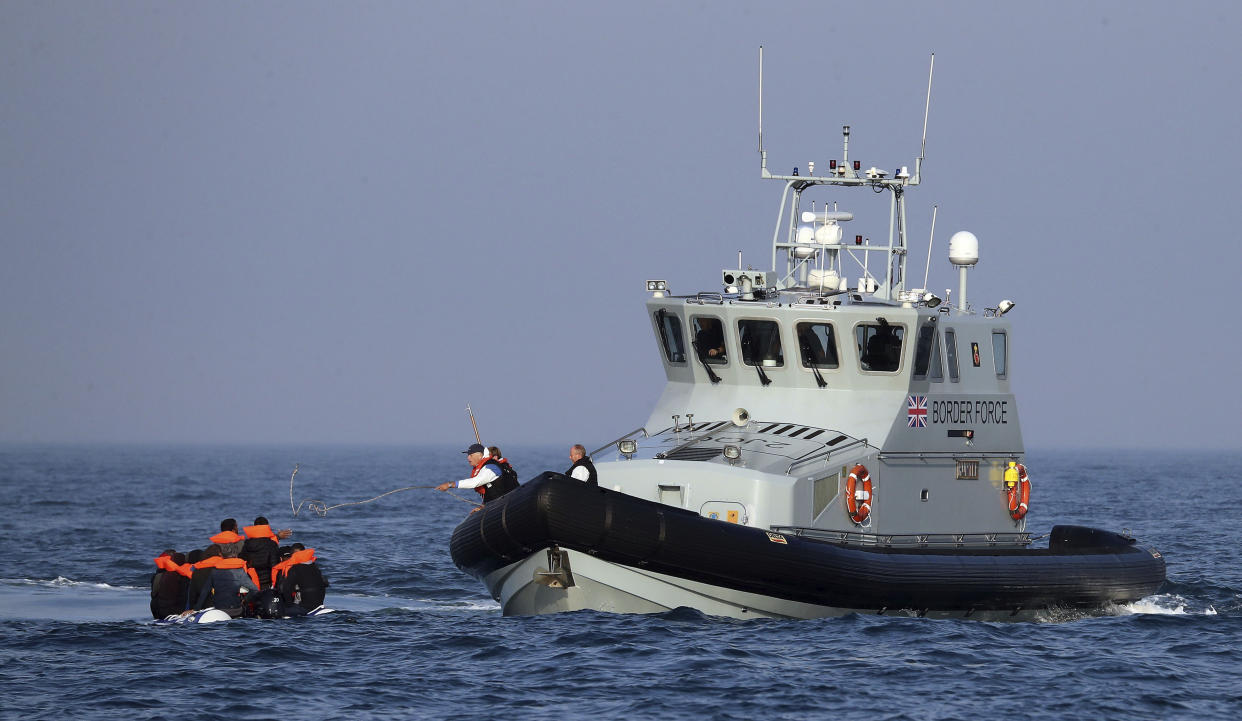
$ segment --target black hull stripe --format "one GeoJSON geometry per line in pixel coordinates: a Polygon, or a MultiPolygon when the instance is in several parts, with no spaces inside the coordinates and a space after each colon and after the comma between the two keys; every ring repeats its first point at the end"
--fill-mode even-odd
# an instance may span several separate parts
{"type": "Polygon", "coordinates": [[[454,532],[450,548],[457,567],[481,580],[491,572],[554,545],[587,553],[606,561],[726,588],[807,603],[842,608],[878,608],[950,611],[1092,606],[1133,601],[1156,592],[1165,580],[1165,561],[1110,532],[1067,526],[1055,527],[1051,549],[972,550],[882,549],[853,547],[786,534],[786,544],[773,543],[762,530],[704,518],[691,512],[585,484],[556,473],[546,473],[467,517],[454,532]]]}

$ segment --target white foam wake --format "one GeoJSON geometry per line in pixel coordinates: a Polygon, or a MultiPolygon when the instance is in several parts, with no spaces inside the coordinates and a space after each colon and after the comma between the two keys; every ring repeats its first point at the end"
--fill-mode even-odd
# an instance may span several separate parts
{"type": "Polygon", "coordinates": [[[1184,597],[1176,594],[1159,594],[1141,599],[1118,607],[1119,615],[1138,614],[1163,615],[1217,615],[1215,608],[1210,604],[1199,607],[1184,597]]]}
{"type": "Polygon", "coordinates": [[[75,580],[61,576],[54,579],[5,578],[0,580],[2,584],[17,586],[33,586],[47,588],[89,588],[128,591],[133,590],[143,590],[143,587],[108,584],[75,580]]]}

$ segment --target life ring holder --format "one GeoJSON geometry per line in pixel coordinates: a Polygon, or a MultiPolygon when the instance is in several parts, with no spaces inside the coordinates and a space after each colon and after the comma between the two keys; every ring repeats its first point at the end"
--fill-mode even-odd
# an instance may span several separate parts
{"type": "Polygon", "coordinates": [[[1016,521],[1021,521],[1028,514],[1030,495],[1030,481],[1028,473],[1024,465],[1019,462],[1016,466],[1019,478],[1017,483],[1009,487],[1007,491],[1008,503],[1008,508],[1011,518],[1016,521]]]}
{"type": "Polygon", "coordinates": [[[862,464],[857,464],[850,471],[846,485],[845,508],[851,520],[862,528],[871,528],[870,515],[874,498],[872,494],[873,484],[867,468],[862,464]]]}

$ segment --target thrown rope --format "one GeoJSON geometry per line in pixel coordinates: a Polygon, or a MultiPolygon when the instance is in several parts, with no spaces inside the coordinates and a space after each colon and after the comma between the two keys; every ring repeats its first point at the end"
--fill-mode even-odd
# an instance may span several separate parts
{"type": "MultiPolygon", "coordinates": [[[[365,500],[328,505],[323,501],[315,499],[305,499],[295,506],[293,492],[294,480],[301,464],[295,464],[290,480],[290,503],[294,518],[298,516],[303,507],[313,511],[321,517],[326,516],[328,511],[340,507],[366,504],[392,494],[413,489],[434,489],[438,486],[430,485],[413,485],[388,491],[377,496],[365,500]]],[[[449,491],[449,495],[457,499],[475,506],[482,506],[479,502],[461,496],[449,491]]]]}

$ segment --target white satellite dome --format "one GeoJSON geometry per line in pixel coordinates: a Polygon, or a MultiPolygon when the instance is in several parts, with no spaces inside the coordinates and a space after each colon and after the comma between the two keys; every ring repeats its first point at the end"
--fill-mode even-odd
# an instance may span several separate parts
{"type": "Polygon", "coordinates": [[[952,235],[949,241],[949,261],[956,266],[973,266],[979,261],[979,242],[976,236],[968,231],[958,231],[952,235]]]}

